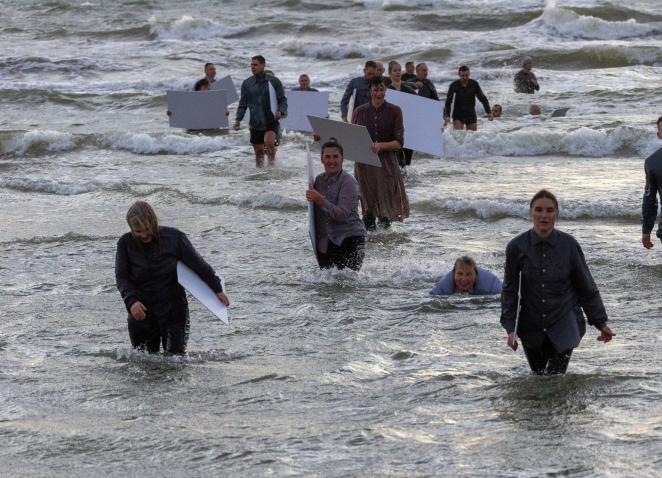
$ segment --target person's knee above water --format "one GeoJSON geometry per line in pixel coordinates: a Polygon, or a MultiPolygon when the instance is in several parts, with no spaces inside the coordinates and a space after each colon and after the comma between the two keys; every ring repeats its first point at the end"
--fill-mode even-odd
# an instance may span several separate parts
{"type": "Polygon", "coordinates": [[[478,267],[474,259],[468,256],[463,256],[456,259],[453,269],[442,277],[433,288],[430,292],[431,295],[446,295],[466,293],[472,295],[484,295],[497,294],[501,293],[502,287],[502,282],[494,273],[484,268],[478,267]]]}
{"type": "Polygon", "coordinates": [[[184,233],[174,228],[159,225],[157,216],[150,204],[139,200],[131,206],[126,217],[130,232],[123,235],[118,241],[115,265],[116,284],[128,312],[128,328],[132,346],[153,353],[158,352],[161,344],[166,353],[183,354],[186,350],[189,327],[189,312],[185,291],[177,281],[177,262],[181,261],[189,267],[214,291],[221,302],[229,306],[229,301],[213,268],[201,258],[184,233]]]}
{"type": "Polygon", "coordinates": [[[341,270],[346,267],[355,270],[360,270],[364,259],[366,230],[358,213],[358,205],[360,196],[358,183],[355,178],[343,170],[343,147],[333,139],[321,147],[321,161],[324,167],[324,172],[316,177],[314,185],[307,190],[305,199],[314,203],[315,219],[315,229],[317,249],[316,254],[320,268],[336,267],[341,270]]]}
{"type": "Polygon", "coordinates": [[[573,350],[578,346],[585,332],[586,325],[583,313],[587,316],[588,322],[600,331],[599,341],[608,342],[615,335],[607,325],[607,315],[598,289],[587,266],[581,247],[571,235],[554,229],[559,215],[558,201],[552,193],[546,190],[542,190],[534,195],[530,203],[530,213],[532,228],[511,240],[507,246],[502,298],[501,324],[507,332],[507,343],[514,351],[517,347],[517,336],[521,339],[524,351],[532,371],[538,374],[565,373],[573,350]]]}
{"type": "Polygon", "coordinates": [[[250,141],[253,146],[256,160],[256,166],[263,167],[265,152],[271,165],[275,162],[279,131],[279,120],[287,115],[287,101],[282,84],[278,78],[266,75],[266,59],[260,55],[252,56],[250,65],[252,76],[242,82],[239,104],[237,108],[235,121],[233,128],[238,130],[247,108],[250,110],[250,141]],[[270,84],[275,94],[275,113],[272,109],[272,100],[270,90],[270,84]]]}
{"type": "Polygon", "coordinates": [[[489,120],[493,119],[492,113],[488,99],[484,94],[478,82],[470,78],[470,69],[465,65],[461,65],[458,70],[459,79],[451,83],[448,90],[443,113],[444,117],[444,127],[448,124],[451,118],[453,121],[453,128],[457,130],[461,130],[465,128],[473,131],[477,131],[477,117],[475,107],[475,101],[477,97],[480,101],[489,120]]]}

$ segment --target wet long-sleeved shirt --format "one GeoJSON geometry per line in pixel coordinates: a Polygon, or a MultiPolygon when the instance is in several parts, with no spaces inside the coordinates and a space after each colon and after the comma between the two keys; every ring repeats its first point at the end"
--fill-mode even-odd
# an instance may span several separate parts
{"type": "MultiPolygon", "coordinates": [[[[662,199],[662,147],[645,160],[645,178],[646,176],[645,190],[642,201],[642,234],[650,234],[654,227],[654,224],[658,214],[658,193],[662,199]]],[[[658,235],[661,232],[658,226],[658,235]]]]}
{"type": "Polygon", "coordinates": [[[476,115],[475,108],[475,99],[478,98],[484,108],[486,114],[490,114],[491,110],[489,102],[487,98],[484,94],[478,82],[472,79],[469,79],[467,86],[463,86],[460,80],[453,81],[449,86],[444,109],[444,116],[448,116],[452,113],[453,119],[460,119],[472,117],[476,115]],[[454,110],[451,112],[451,105],[454,110]]]}
{"type": "Polygon", "coordinates": [[[324,196],[325,200],[322,206],[314,205],[317,246],[318,252],[327,253],[329,240],[339,247],[346,238],[356,236],[366,236],[366,231],[358,212],[358,205],[360,197],[359,187],[355,178],[343,170],[334,175],[321,174],[316,177],[314,184],[314,189],[324,196]]]}
{"type": "Polygon", "coordinates": [[[348,114],[348,109],[350,98],[356,89],[356,95],[354,101],[354,110],[364,104],[369,103],[371,99],[368,81],[364,76],[353,78],[347,85],[345,92],[341,100],[341,113],[342,117],[346,117],[348,114]]]}
{"type": "MultiPolygon", "coordinates": [[[[468,293],[471,295],[482,295],[499,294],[502,290],[502,282],[495,274],[488,270],[477,266],[477,273],[476,282],[473,287],[468,293]]],[[[429,293],[432,295],[450,295],[455,293],[454,271],[450,271],[442,277],[429,293]]]]}
{"type": "Polygon", "coordinates": [[[521,305],[518,333],[523,342],[533,346],[540,345],[546,334],[559,352],[577,347],[585,330],[582,308],[590,324],[600,329],[607,323],[607,315],[598,289],[587,266],[581,247],[571,235],[555,230],[545,239],[541,239],[532,229],[511,240],[506,249],[506,258],[502,296],[501,323],[508,333],[514,332],[518,298],[519,272],[522,272],[521,305]]]}
{"type": "Polygon", "coordinates": [[[283,117],[287,116],[287,101],[282,84],[277,77],[263,75],[254,75],[245,80],[242,84],[240,97],[235,120],[240,123],[243,120],[247,107],[250,111],[250,121],[249,128],[255,130],[266,130],[268,126],[275,124],[274,114],[271,110],[271,103],[269,91],[269,82],[273,87],[276,95],[277,109],[283,117]]]}
{"type": "Polygon", "coordinates": [[[419,96],[439,101],[439,97],[436,89],[434,85],[431,80],[427,79],[418,79],[418,78],[414,81],[422,83],[422,87],[417,91],[419,96]]]}
{"type": "Polygon", "coordinates": [[[536,77],[533,72],[522,69],[515,76],[513,81],[514,85],[515,92],[519,93],[523,93],[532,94],[536,91],[540,89],[539,85],[537,83],[536,77]]]}

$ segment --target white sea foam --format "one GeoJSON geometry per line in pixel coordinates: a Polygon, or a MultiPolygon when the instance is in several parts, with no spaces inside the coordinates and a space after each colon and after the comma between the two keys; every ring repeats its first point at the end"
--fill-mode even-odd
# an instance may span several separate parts
{"type": "Polygon", "coordinates": [[[254,209],[266,208],[281,209],[304,209],[306,206],[306,201],[302,199],[291,198],[275,192],[262,192],[257,194],[250,192],[242,192],[229,199],[229,202],[239,206],[250,207],[254,209]]]}
{"type": "Polygon", "coordinates": [[[371,55],[372,51],[364,46],[355,43],[347,42],[318,42],[296,39],[298,38],[289,38],[280,41],[276,46],[281,50],[293,55],[297,56],[329,60],[336,60],[350,58],[363,58],[371,55]]]}
{"type": "Polygon", "coordinates": [[[83,182],[63,182],[50,179],[10,178],[0,178],[0,187],[22,191],[63,195],[75,195],[104,190],[120,190],[126,188],[127,184],[123,181],[119,180],[111,180],[107,181],[97,180],[87,180],[83,182]]]}
{"type": "Polygon", "coordinates": [[[188,15],[184,15],[179,19],[175,21],[162,23],[154,16],[149,19],[150,29],[150,36],[164,40],[207,40],[213,38],[223,38],[233,36],[248,31],[251,27],[241,27],[222,24],[209,19],[198,19],[188,15]]]}
{"type": "Polygon", "coordinates": [[[14,154],[20,156],[30,153],[39,152],[58,152],[71,150],[77,147],[77,142],[73,135],[68,133],[50,130],[34,130],[20,133],[19,133],[2,142],[1,149],[4,154],[14,154]]]}
{"type": "Polygon", "coordinates": [[[140,154],[197,154],[213,152],[228,148],[228,137],[213,137],[171,134],[154,136],[146,133],[119,133],[111,136],[107,141],[109,148],[119,150],[125,150],[140,154]]]}

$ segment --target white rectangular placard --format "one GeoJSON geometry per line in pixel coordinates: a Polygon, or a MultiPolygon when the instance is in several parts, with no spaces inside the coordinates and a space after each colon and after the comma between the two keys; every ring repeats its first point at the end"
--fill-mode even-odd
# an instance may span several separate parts
{"type": "Polygon", "coordinates": [[[331,138],[335,138],[337,142],[343,146],[344,154],[344,159],[374,166],[381,167],[380,157],[372,151],[373,142],[366,127],[309,115],[308,118],[315,133],[320,136],[322,144],[331,138]]]}
{"type": "Polygon", "coordinates": [[[239,100],[239,96],[237,92],[233,82],[230,76],[226,76],[212,83],[211,90],[215,91],[220,90],[226,91],[227,99],[227,104],[230,105],[239,100]]]}
{"type": "Polygon", "coordinates": [[[277,97],[275,90],[271,82],[268,82],[269,95],[270,101],[270,108],[273,115],[275,115],[278,110],[278,106],[277,97]]]}
{"type": "MultiPolygon", "coordinates": [[[[182,262],[178,260],[177,265],[177,270],[178,282],[213,314],[227,325],[229,324],[228,308],[219,299],[210,287],[191,269],[182,262]]],[[[225,291],[225,287],[222,277],[221,279],[225,291]]]]}
{"type": "Polygon", "coordinates": [[[443,102],[399,91],[388,89],[385,100],[400,107],[403,113],[404,133],[404,147],[417,151],[443,157],[443,102]]]}
{"type": "Polygon", "coordinates": [[[189,129],[218,129],[229,128],[228,117],[226,116],[227,108],[226,92],[224,91],[201,91],[197,92],[179,91],[167,91],[167,98],[168,112],[170,112],[169,121],[170,127],[184,128],[189,129]]]}
{"type": "MultiPolygon", "coordinates": [[[[314,202],[308,202],[308,222],[309,234],[313,249],[314,253],[317,257],[316,236],[315,216],[314,211],[314,202]]],[[[309,188],[313,187],[315,179],[313,168],[312,156],[309,147],[308,143],[306,143],[307,157],[307,168],[308,184],[309,188]]]]}
{"type": "Polygon", "coordinates": [[[295,131],[313,132],[307,117],[309,115],[320,117],[328,117],[329,99],[329,92],[287,91],[286,94],[288,105],[288,115],[280,122],[284,129],[295,131]]]}

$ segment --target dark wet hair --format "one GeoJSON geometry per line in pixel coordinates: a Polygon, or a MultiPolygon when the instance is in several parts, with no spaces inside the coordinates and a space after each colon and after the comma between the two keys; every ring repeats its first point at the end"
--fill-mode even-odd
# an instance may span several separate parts
{"type": "Polygon", "coordinates": [[[265,64],[266,62],[265,58],[261,55],[256,55],[251,58],[251,60],[255,60],[259,62],[261,64],[265,64]]]}
{"type": "Polygon", "coordinates": [[[409,66],[410,65],[414,65],[414,62],[412,61],[408,61],[405,63],[405,67],[409,66]]]}
{"type": "Polygon", "coordinates": [[[213,66],[214,64],[210,62],[206,63],[205,62],[204,69],[206,70],[208,66],[213,66]]]}
{"type": "Polygon", "coordinates": [[[530,202],[530,209],[532,209],[534,204],[536,200],[541,199],[548,199],[552,200],[557,211],[559,210],[558,201],[556,197],[553,193],[546,189],[542,189],[536,193],[533,197],[530,202]]]}
{"type": "Polygon", "coordinates": [[[459,73],[464,71],[468,71],[470,70],[468,66],[464,65],[463,65],[459,67],[458,72],[459,73]]]}
{"type": "Polygon", "coordinates": [[[209,87],[209,81],[205,78],[202,79],[197,81],[194,86],[194,91],[199,91],[201,90],[203,86],[205,86],[209,87]]]}
{"type": "Polygon", "coordinates": [[[368,83],[369,89],[371,89],[378,86],[387,88],[390,82],[390,78],[385,77],[381,76],[376,76],[372,78],[371,78],[368,83]]]}
{"type": "Polygon", "coordinates": [[[427,66],[425,62],[420,62],[422,63],[418,63],[415,67],[416,70],[423,66],[427,66]]]}
{"type": "Polygon", "coordinates": [[[372,60],[369,60],[365,62],[364,68],[376,68],[377,66],[376,62],[372,60]]]}
{"type": "Polygon", "coordinates": [[[129,209],[126,216],[127,223],[132,231],[136,227],[141,227],[149,231],[158,242],[159,224],[158,217],[150,204],[144,201],[136,201],[129,209]]]}
{"type": "Polygon", "coordinates": [[[472,257],[465,255],[456,259],[456,260],[453,267],[453,275],[455,272],[458,264],[462,264],[463,265],[472,267],[474,270],[477,279],[478,273],[477,266],[476,262],[472,257]]]}
{"type": "Polygon", "coordinates": [[[659,126],[660,124],[661,122],[662,124],[662,116],[660,116],[657,120],[656,125],[659,126]]]}
{"type": "Polygon", "coordinates": [[[323,144],[321,148],[321,156],[323,157],[324,150],[327,148],[335,148],[339,150],[341,156],[344,160],[344,151],[342,146],[334,137],[330,137],[328,141],[323,144]]]}

